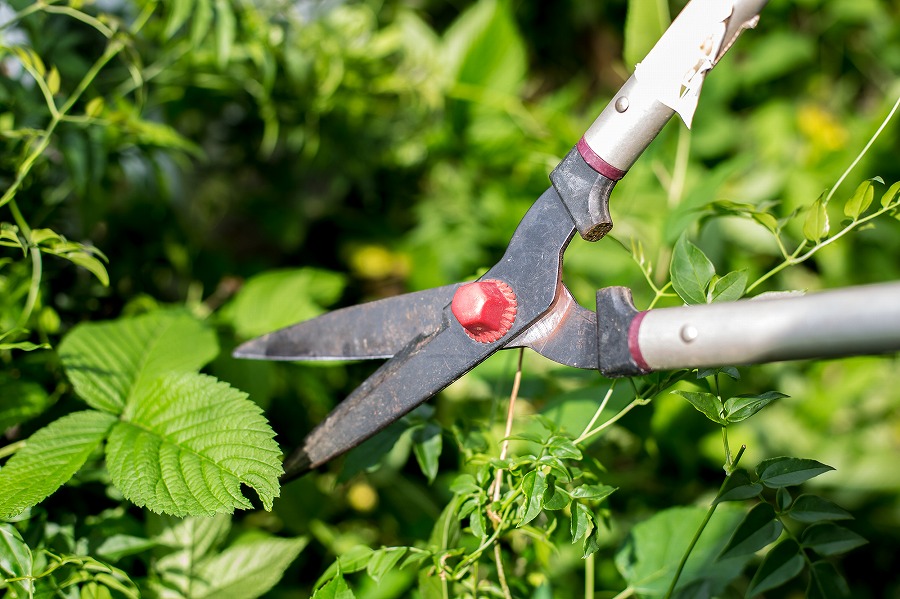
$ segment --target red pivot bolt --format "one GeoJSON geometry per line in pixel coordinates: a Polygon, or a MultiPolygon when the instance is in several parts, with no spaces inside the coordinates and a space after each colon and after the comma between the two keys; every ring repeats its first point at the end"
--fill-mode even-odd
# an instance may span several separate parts
{"type": "Polygon", "coordinates": [[[508,284],[499,280],[489,279],[461,285],[455,293],[451,305],[451,311],[462,326],[469,337],[478,342],[485,343],[493,342],[503,337],[511,328],[517,312],[517,302],[516,295],[508,284]]]}

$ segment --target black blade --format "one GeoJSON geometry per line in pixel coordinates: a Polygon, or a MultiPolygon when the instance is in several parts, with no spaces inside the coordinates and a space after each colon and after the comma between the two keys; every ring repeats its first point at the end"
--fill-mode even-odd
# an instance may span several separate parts
{"type": "Polygon", "coordinates": [[[555,191],[550,187],[531,207],[517,229],[503,258],[483,278],[504,280],[517,295],[517,313],[512,327],[504,337],[492,343],[480,343],[470,338],[452,314],[449,305],[443,309],[441,330],[432,334],[420,334],[371,376],[320,423],[305,440],[303,445],[285,460],[283,481],[289,480],[351,449],[397,420],[459,378],[490,355],[505,346],[548,311],[560,288],[562,254],[575,232],[574,224],[555,191]]]}
{"type": "Polygon", "coordinates": [[[414,337],[436,333],[441,328],[443,308],[449,304],[459,284],[437,288],[388,298],[337,310],[298,324],[290,326],[246,342],[234,350],[233,356],[239,358],[300,361],[315,360],[345,360],[389,358],[401,351],[414,337]]]}

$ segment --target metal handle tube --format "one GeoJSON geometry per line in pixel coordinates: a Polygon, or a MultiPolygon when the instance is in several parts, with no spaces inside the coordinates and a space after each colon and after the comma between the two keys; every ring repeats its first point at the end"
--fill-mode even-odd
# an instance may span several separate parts
{"type": "Polygon", "coordinates": [[[629,334],[629,345],[633,359],[645,370],[658,370],[758,363],[798,359],[821,358],[900,351],[900,282],[849,288],[798,296],[753,299],[707,305],[657,309],[641,313],[632,321],[629,334]]]}

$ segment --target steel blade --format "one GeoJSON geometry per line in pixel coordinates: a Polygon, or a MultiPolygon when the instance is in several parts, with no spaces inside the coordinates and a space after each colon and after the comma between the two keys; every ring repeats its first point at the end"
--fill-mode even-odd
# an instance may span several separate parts
{"type": "Polygon", "coordinates": [[[382,359],[391,358],[417,336],[434,334],[441,328],[443,308],[449,304],[459,284],[446,286],[374,301],[333,311],[313,319],[290,326],[246,342],[234,350],[233,355],[237,358],[296,361],[382,359]]]}

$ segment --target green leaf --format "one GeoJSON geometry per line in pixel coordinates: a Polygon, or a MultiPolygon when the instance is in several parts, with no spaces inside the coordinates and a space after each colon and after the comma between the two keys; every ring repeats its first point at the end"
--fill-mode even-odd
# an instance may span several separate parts
{"type": "Polygon", "coordinates": [[[105,265],[98,259],[89,253],[83,252],[69,252],[57,255],[71,262],[76,265],[86,269],[97,278],[100,283],[105,287],[109,287],[109,276],[105,265]]]}
{"type": "Polygon", "coordinates": [[[733,366],[723,366],[725,367],[705,368],[699,368],[697,374],[697,379],[701,379],[720,374],[724,374],[735,380],[740,380],[740,374],[737,368],[733,366]]]}
{"type": "Polygon", "coordinates": [[[556,477],[552,476],[547,476],[547,489],[544,494],[543,503],[543,509],[554,511],[563,509],[569,505],[571,501],[570,496],[563,490],[558,487],[556,483],[556,477]]]}
{"type": "Polygon", "coordinates": [[[461,495],[480,492],[481,488],[477,483],[476,479],[471,474],[461,474],[455,478],[450,487],[451,492],[461,495]]]}
{"type": "Polygon", "coordinates": [[[741,501],[755,497],[764,489],[761,484],[752,482],[749,475],[745,469],[738,469],[731,473],[726,479],[715,500],[715,503],[733,501],[741,501]]]}
{"type": "Polygon", "coordinates": [[[279,493],[278,478],[281,474],[280,449],[273,439],[274,435],[257,405],[247,399],[247,395],[206,375],[186,373],[166,376],[140,387],[111,433],[107,448],[107,466],[113,482],[131,502],[154,511],[177,515],[212,515],[218,512],[230,512],[237,507],[249,509],[253,506],[241,493],[241,484],[254,488],[267,511],[279,493]]]}
{"type": "Polygon", "coordinates": [[[594,527],[594,519],[591,510],[585,505],[579,502],[575,502],[572,509],[570,530],[572,537],[572,544],[576,543],[592,531],[594,527]]]}
{"type": "Polygon", "coordinates": [[[824,557],[838,555],[867,544],[866,539],[854,532],[842,526],[829,522],[821,522],[810,526],[803,531],[800,541],[805,548],[812,549],[824,557]]]}
{"type": "Polygon", "coordinates": [[[760,503],[752,508],[738,526],[720,555],[720,559],[753,554],[778,539],[783,529],[783,525],[777,518],[773,507],[767,503],[760,503]]]}
{"type": "Polygon", "coordinates": [[[706,304],[707,296],[706,291],[715,272],[713,264],[699,248],[689,241],[686,234],[682,234],[676,242],[670,267],[670,274],[673,288],[686,304],[706,304]]]}
{"type": "Polygon", "coordinates": [[[37,504],[55,491],[72,477],[106,436],[116,420],[112,415],[90,410],[67,415],[39,430],[28,439],[25,446],[11,457],[0,471],[0,487],[4,490],[0,497],[0,519],[8,519],[37,504]]]}
{"type": "Polygon", "coordinates": [[[215,39],[216,37],[216,53],[219,69],[225,69],[229,62],[235,37],[236,29],[236,19],[229,0],[216,0],[215,39]]]}
{"type": "Polygon", "coordinates": [[[797,576],[803,570],[804,562],[799,545],[793,539],[787,539],[774,547],[768,553],[751,580],[746,593],[746,597],[752,597],[778,587],[797,576]]]}
{"type": "Polygon", "coordinates": [[[810,494],[804,494],[797,498],[787,515],[796,521],[810,523],[822,521],[829,521],[853,519],[853,517],[850,513],[834,503],[821,497],[810,494]]]}
{"type": "Polygon", "coordinates": [[[581,460],[583,456],[581,452],[575,445],[571,439],[559,436],[552,436],[547,446],[548,452],[553,456],[562,459],[566,459],[581,460]]]}
{"type": "Polygon", "coordinates": [[[573,489],[570,494],[572,498],[597,501],[602,501],[612,494],[618,488],[607,485],[597,484],[599,485],[581,485],[573,489]]]}
{"type": "Polygon", "coordinates": [[[776,492],[776,501],[775,503],[779,512],[784,512],[788,510],[792,501],[792,498],[790,493],[786,487],[779,487],[776,492]]]}
{"type": "Polygon", "coordinates": [[[456,82],[507,94],[517,93],[525,78],[527,63],[525,46],[518,30],[510,4],[504,0],[481,0],[464,11],[450,26],[444,35],[443,46],[440,53],[446,62],[445,71],[456,82]]]}
{"type": "Polygon", "coordinates": [[[5,431],[11,427],[29,420],[43,413],[50,405],[52,400],[42,386],[30,381],[12,378],[5,373],[0,373],[0,386],[3,390],[3,394],[0,398],[0,432],[5,431]]]}
{"type": "Polygon", "coordinates": [[[161,515],[150,513],[147,519],[149,537],[160,547],[166,548],[165,555],[156,561],[156,569],[162,572],[177,571],[179,564],[189,563],[195,564],[212,554],[223,544],[231,528],[231,518],[226,514],[218,514],[213,517],[200,517],[178,518],[168,515],[161,515]]]}
{"type": "Polygon", "coordinates": [[[326,570],[319,578],[314,586],[317,588],[323,585],[324,583],[341,574],[358,572],[366,569],[375,551],[368,547],[363,545],[359,545],[353,547],[338,557],[326,570]]]}
{"type": "Polygon", "coordinates": [[[480,506],[471,513],[469,520],[469,525],[473,536],[479,539],[483,539],[487,534],[486,527],[487,523],[484,516],[484,513],[480,506]]]}
{"type": "Polygon", "coordinates": [[[828,235],[830,225],[825,203],[825,192],[810,207],[803,225],[803,233],[806,239],[814,243],[817,243],[828,235]]]}
{"type": "Polygon", "coordinates": [[[355,599],[355,596],[341,575],[337,575],[326,584],[320,588],[312,595],[312,599],[355,599]]]}
{"type": "Polygon", "coordinates": [[[72,329],[59,346],[60,360],[78,395],[92,407],[115,414],[121,413],[132,395],[154,379],[164,374],[197,371],[219,353],[215,334],[195,318],[182,311],[159,311],[143,315],[109,322],[81,324],[72,329]]]}
{"type": "Polygon", "coordinates": [[[623,54],[626,68],[633,70],[634,66],[643,60],[669,26],[671,19],[667,3],[663,2],[643,0],[628,0],[625,23],[624,46],[623,54]]]}
{"type": "Polygon", "coordinates": [[[595,527],[585,538],[582,550],[583,554],[581,558],[585,559],[599,550],[602,546],[600,535],[602,530],[598,527],[595,527]]]}
{"type": "Polygon", "coordinates": [[[859,185],[852,196],[846,202],[844,208],[844,214],[849,218],[856,221],[870,206],[874,198],[874,189],[872,180],[866,180],[859,185]]]}
{"type": "Polygon", "coordinates": [[[769,391],[759,395],[742,395],[728,399],[725,403],[725,420],[729,423],[736,423],[744,420],[755,414],[774,401],[778,399],[788,397],[787,395],[776,391],[769,391]]]}
{"type": "Polygon", "coordinates": [[[765,460],[757,465],[756,472],[760,482],[770,488],[798,485],[827,471],[835,469],[814,460],[789,457],[777,457],[765,460]]]}
{"type": "Polygon", "coordinates": [[[701,392],[694,392],[679,390],[672,391],[683,397],[696,409],[705,415],[711,420],[716,423],[725,426],[726,420],[721,416],[722,405],[717,397],[711,393],[701,392]]]}
{"type": "Polygon", "coordinates": [[[403,547],[383,547],[372,554],[366,567],[367,574],[377,583],[380,583],[383,576],[394,569],[407,552],[407,548],[403,547]]]}
{"type": "Polygon", "coordinates": [[[151,539],[138,536],[122,534],[115,534],[105,538],[101,544],[95,550],[96,555],[108,561],[113,562],[117,561],[122,558],[144,552],[157,546],[157,542],[151,539]]]}
{"type": "Polygon", "coordinates": [[[525,509],[521,521],[516,525],[519,527],[526,525],[539,515],[543,508],[543,501],[544,495],[547,489],[547,476],[541,469],[528,472],[523,478],[522,487],[525,497],[525,509]]]}
{"type": "Polygon", "coordinates": [[[285,571],[309,542],[306,537],[288,538],[280,538],[257,532],[252,532],[238,538],[223,551],[200,562],[193,573],[190,594],[191,599],[216,599],[220,598],[251,599],[261,596],[276,585],[285,571]]]}
{"type": "Polygon", "coordinates": [[[12,590],[13,596],[32,597],[35,591],[34,582],[31,578],[33,571],[33,556],[31,550],[25,542],[18,530],[11,524],[4,522],[0,522],[0,578],[18,578],[23,579],[8,583],[8,588],[12,590]]]}
{"type": "Polygon", "coordinates": [[[709,293],[709,302],[726,302],[735,301],[743,297],[748,280],[748,273],[745,269],[738,271],[732,271],[716,281],[712,286],[709,293]]]}
{"type": "MultiPolygon", "coordinates": [[[[659,512],[649,519],[634,526],[625,542],[616,555],[615,562],[620,573],[638,597],[661,597],[665,595],[677,568],[690,542],[706,516],[706,509],[694,507],[678,507],[659,512]]],[[[713,593],[719,593],[733,580],[741,574],[745,565],[752,557],[748,555],[722,561],[715,559],[744,513],[728,504],[718,506],[710,519],[687,561],[676,588],[677,593],[699,581],[709,581],[709,587],[713,593]]]]}
{"type": "Polygon", "coordinates": [[[439,460],[442,450],[442,437],[440,425],[433,422],[429,422],[423,427],[417,428],[413,434],[413,452],[422,471],[428,479],[429,483],[433,482],[438,472],[439,464],[439,460]]]}
{"type": "Polygon", "coordinates": [[[320,269],[302,268],[285,270],[273,270],[250,278],[222,312],[222,317],[231,323],[239,337],[246,338],[255,337],[320,315],[329,306],[339,299],[346,283],[343,275],[320,269]]]}
{"type": "Polygon", "coordinates": [[[897,196],[900,191],[900,180],[891,185],[882,197],[880,201],[882,207],[887,208],[894,200],[897,196]]]}
{"type": "Polygon", "coordinates": [[[850,589],[845,579],[830,562],[820,561],[812,564],[810,571],[810,581],[806,593],[806,599],[845,599],[850,597],[850,589]]]}

